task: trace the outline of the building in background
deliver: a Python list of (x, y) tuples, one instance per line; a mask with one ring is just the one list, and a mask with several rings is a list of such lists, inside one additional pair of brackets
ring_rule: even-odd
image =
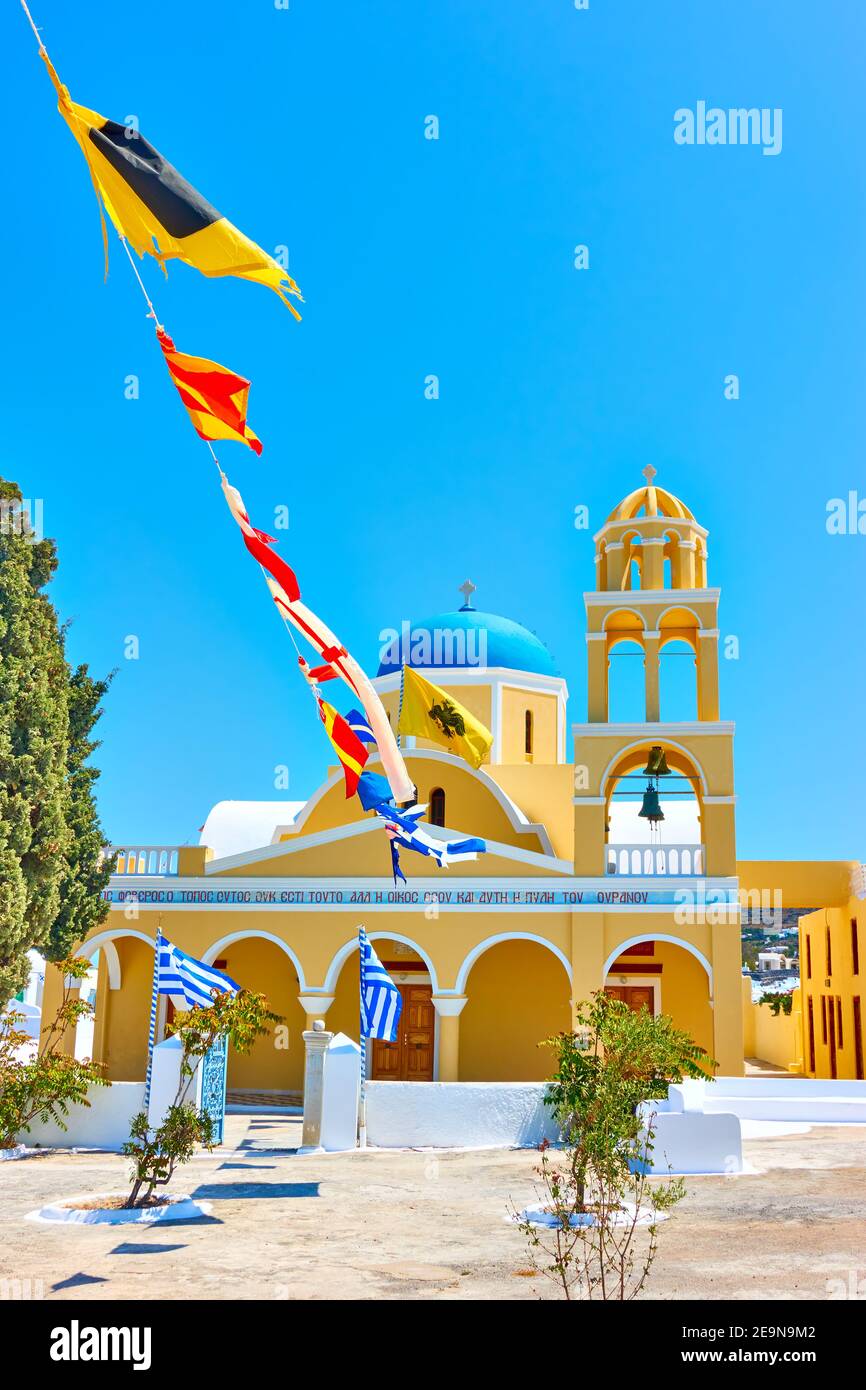
[[(279, 1098), (301, 1090), (304, 1064), (303, 1030), (320, 1017), (331, 1030), (358, 1036), (357, 926), (363, 922), (379, 956), (402, 990), (405, 1004), (397, 1043), (373, 1043), (367, 1065), (373, 1078), (454, 1081), (534, 1081), (550, 1074), (553, 1057), (542, 1041), (573, 1025), (576, 1005), (602, 987), (635, 1008), (667, 1014), (715, 1058), (723, 1074), (741, 1074), (745, 1046), (739, 901), (799, 912), (828, 902), (827, 883), (849, 878), (849, 865), (737, 865), (732, 723), (722, 720), (719, 707), (719, 589), (709, 587), (707, 531), (680, 500), (654, 484), (654, 469), (645, 469), (646, 482), (618, 505), (595, 536), (595, 585), (585, 596), (588, 681), (586, 721), (573, 726), (574, 757), (565, 761), (568, 692), (546, 645), (516, 621), (473, 608), (467, 583), (462, 607), (418, 623), (397, 623), (375, 680), (392, 723), (397, 719), (404, 662), (453, 695), (493, 732), (489, 756), (477, 770), (435, 744), (408, 739), (405, 758), (432, 831), (447, 838), (477, 835), (487, 840), (487, 853), (438, 873), (428, 859), (403, 850), (404, 885), (391, 880), (389, 846), (378, 820), (345, 794), (342, 771), (335, 767), (306, 803), (220, 803), (207, 818), (198, 847), (124, 846), (107, 893), (112, 915), (80, 950), (98, 962), (93, 1050), (113, 1080), (139, 1080), (144, 1075), (154, 942), (158, 929), (183, 949), (266, 995), (286, 1026), (229, 1063), (229, 1090)], [(623, 719), (615, 686), (638, 673), (638, 707)], [(45, 1010), (55, 1009), (60, 977), (49, 967)]]

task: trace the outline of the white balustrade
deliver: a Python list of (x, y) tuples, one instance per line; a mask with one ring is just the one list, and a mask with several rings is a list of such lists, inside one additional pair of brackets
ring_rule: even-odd
[(606, 849), (606, 873), (611, 876), (633, 877), (688, 876), (704, 875), (704, 845), (694, 844), (664, 844), (654, 845), (645, 843), (633, 844), (607, 844)]
[(106, 848), (103, 852), (104, 857), (117, 856), (114, 872), (114, 876), (144, 875), (151, 876), (176, 876), (178, 872), (178, 849), (174, 847), (152, 846), (130, 847), (112, 847)]

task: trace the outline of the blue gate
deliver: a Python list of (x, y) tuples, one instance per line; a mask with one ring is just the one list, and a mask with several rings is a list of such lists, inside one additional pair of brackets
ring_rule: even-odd
[(202, 1076), (201, 1109), (210, 1115), (213, 1128), (213, 1142), (220, 1145), (223, 1141), (226, 1089), (227, 1065), (227, 1037), (223, 1035), (218, 1037), (211, 1048), (205, 1055), (202, 1062)]

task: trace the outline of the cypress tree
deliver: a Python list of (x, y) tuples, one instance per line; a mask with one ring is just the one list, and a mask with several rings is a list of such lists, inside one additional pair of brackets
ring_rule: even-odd
[(113, 859), (99, 857), (105, 842), (94, 798), (94, 786), (100, 771), (87, 762), (100, 743), (89, 736), (102, 713), (100, 703), (112, 679), (97, 680), (90, 676), (87, 665), (81, 665), (70, 674), (67, 690), (69, 721), (66, 776), (67, 803), (66, 821), (72, 833), (72, 841), (67, 851), (60, 887), (60, 909), (51, 926), (48, 942), (41, 948), (49, 960), (63, 960), (70, 954), (74, 945), (86, 936), (105, 919), (110, 910), (102, 895), (113, 867)]
[(36, 536), (22, 507), (21, 494), (16, 484), (0, 479), (0, 1006), (27, 984), (30, 968), (26, 952), (33, 947), (58, 960), (102, 918), (107, 907), (98, 896), (107, 870), (97, 864), (102, 840), (92, 794), (96, 772), (84, 764), (95, 745), (89, 738), (106, 685), (92, 680), (84, 666), (71, 673), (65, 658), (63, 634), (53, 605), (43, 591), (55, 572), (57, 561), (54, 543)]

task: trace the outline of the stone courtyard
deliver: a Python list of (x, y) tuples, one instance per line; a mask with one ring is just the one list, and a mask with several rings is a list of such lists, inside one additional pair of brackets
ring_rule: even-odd
[[(12, 1298), (22, 1289), (45, 1299), (358, 1299), (533, 1300), (559, 1297), (555, 1284), (532, 1271), (523, 1236), (507, 1219), (510, 1203), (522, 1206), (536, 1199), (533, 1171), (539, 1156), (533, 1150), (393, 1151), (299, 1156), (300, 1119), (293, 1114), (228, 1114), (224, 1148), (194, 1160), (172, 1185), (212, 1204), (208, 1218), (153, 1227), (59, 1227), (25, 1220), (26, 1214), (52, 1201), (78, 1195), (125, 1190), (127, 1161), (115, 1154), (51, 1153), (0, 1165), (0, 1291)], [(666, 1299), (825, 1299), (866, 1279), (866, 1145), (863, 1125), (803, 1128), (744, 1123), (744, 1159), (753, 1172), (731, 1177), (688, 1177), (688, 1195), (660, 1230), (659, 1252), (645, 1296)]]

